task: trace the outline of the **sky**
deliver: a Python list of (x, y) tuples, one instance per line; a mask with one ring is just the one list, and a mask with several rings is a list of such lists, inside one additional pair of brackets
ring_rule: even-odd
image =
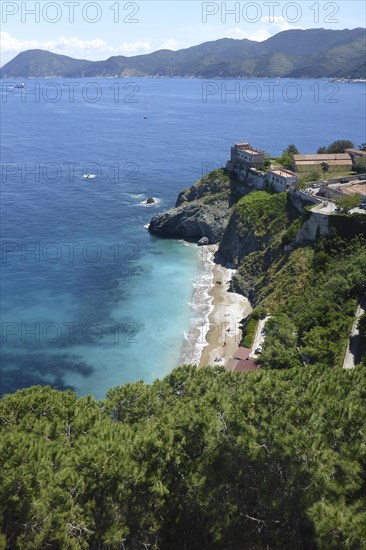
[(129, 56), (148, 53), (164, 48), (175, 50), (226, 37), (262, 41), (282, 31), (297, 28), (305, 29), (312, 28), (340, 29), (366, 26), (366, 4), (363, 0), (319, 1), (310, 0), (286, 1), (236, 1), (168, 0), (138, 0), (134, 1), (102, 0), (95, 1), (83, 0), (43, 0), (37, 1), (1, 0), (1, 55), (0, 64), (4, 65), (22, 51), (38, 48), (81, 59), (96, 60), (106, 59), (115, 55)]

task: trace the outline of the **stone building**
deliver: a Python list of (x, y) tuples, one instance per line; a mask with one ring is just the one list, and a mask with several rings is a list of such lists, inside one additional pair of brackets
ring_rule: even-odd
[(254, 149), (249, 143), (244, 142), (240, 142), (231, 147), (231, 164), (237, 164), (247, 166), (248, 168), (252, 167), (257, 168), (264, 168), (264, 151)]
[(296, 172), (300, 174), (304, 174), (314, 172), (318, 173), (320, 176), (323, 172), (322, 163), (328, 164), (329, 168), (329, 172), (334, 173), (338, 172), (341, 173), (352, 171), (352, 160), (350, 155), (346, 153), (338, 154), (319, 154), (305, 155), (295, 154), (294, 157)]
[(267, 175), (268, 181), (273, 187), (276, 192), (282, 192), (288, 189), (298, 181), (297, 175), (293, 172), (289, 170), (282, 168), (278, 168), (269, 171)]

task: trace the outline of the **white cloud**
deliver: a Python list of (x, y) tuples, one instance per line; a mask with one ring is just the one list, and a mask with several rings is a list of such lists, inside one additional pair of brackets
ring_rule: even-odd
[(237, 28), (230, 29), (228, 32), (228, 37), (231, 38), (237, 38), (239, 39), (246, 38), (246, 33), (242, 30), (240, 28), (236, 27)]
[(248, 35), (248, 39), (261, 42), (266, 40), (272, 36), (268, 29), (262, 28), (252, 34)]
[(172, 39), (170, 39), (163, 43), (159, 49), (163, 49), (176, 50), (178, 49), (178, 45), (176, 41)]
[(1, 32), (0, 35), (1, 46), (1, 50), (3, 53), (10, 52), (15, 52), (20, 51), (24, 48), (25, 49), (33, 49), (39, 47), (39, 42), (34, 40), (24, 41), (20, 41), (6, 32)]
[(243, 30), (237, 27), (236, 28), (230, 29), (227, 36), (230, 38), (241, 39), (247, 39), (255, 41), (263, 41), (269, 38), (271, 35), (267, 29), (263, 28), (259, 29), (256, 31), (251, 33)]
[(240, 28), (236, 27), (229, 29), (227, 33), (227, 37), (231, 38), (240, 39), (247, 39), (260, 42), (266, 40), (275, 34), (283, 31), (301, 28), (296, 26), (290, 25), (288, 21), (284, 17), (280, 16), (276, 17), (272, 17), (266, 16), (261, 19), (262, 26), (253, 31)]
[(267, 17), (263, 17), (261, 21), (265, 23), (268, 23), (274, 26), (276, 30), (276, 32), (280, 32), (293, 29), (297, 29), (301, 27), (299, 27), (291, 25), (289, 23), (285, 18), (281, 16), (273, 17), (265, 16)]
[(281, 16), (277, 16), (273, 17), (266, 16), (261, 19), (262, 26), (253, 32), (236, 27), (229, 30), (227, 35), (229, 38), (244, 39), (244, 38), (255, 41), (262, 41), (266, 40), (275, 34), (279, 32), (301, 28), (290, 24), (285, 18)]
[(133, 55), (143, 53), (147, 53), (153, 51), (149, 41), (138, 41), (133, 43), (124, 43), (117, 48), (109, 47), (109, 51), (117, 52), (121, 55)]
[(132, 55), (151, 52), (152, 50), (150, 42), (146, 40), (129, 43), (125, 42), (116, 47), (99, 38), (91, 40), (85, 40), (75, 37), (65, 38), (67, 37), (60, 37), (54, 40), (47, 41), (29, 40), (19, 40), (13, 36), (6, 32), (0, 32), (1, 51), (4, 57), (10, 57), (6, 54), (17, 54), (23, 51), (31, 49), (42, 49), (52, 51), (52, 52), (71, 56), (76, 58), (86, 56), (88, 59), (99, 60), (112, 55)]

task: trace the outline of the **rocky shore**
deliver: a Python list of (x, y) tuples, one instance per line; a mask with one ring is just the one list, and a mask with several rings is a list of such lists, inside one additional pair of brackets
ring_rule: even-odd
[[(292, 250), (301, 245), (297, 238), (312, 213), (303, 212), (306, 203), (300, 204), (302, 199), (294, 193), (276, 193), (253, 189), (252, 182), (238, 182), (233, 174), (228, 173), (226, 169), (220, 169), (207, 174), (191, 187), (182, 191), (179, 195), (174, 208), (166, 212), (153, 216), (149, 226), (150, 233), (163, 237), (180, 238), (201, 244), (215, 250), (213, 272), (213, 287), (211, 291), (213, 310), (208, 321), (210, 327), (206, 336), (207, 345), (202, 354), (200, 365), (213, 364), (225, 364), (227, 358), (231, 357), (235, 346), (239, 346), (242, 339), (242, 334), (238, 322), (249, 315), (252, 307), (256, 307), (272, 289), (270, 283), (271, 274), (285, 264)], [(230, 322), (235, 331), (228, 331)]]
[(150, 222), (149, 231), (156, 235), (164, 237), (175, 237), (197, 242), (205, 236), (211, 245), (219, 242), (223, 235), (233, 210), (231, 198), (231, 187), (230, 180), (227, 176), (223, 177), (220, 171), (216, 171), (204, 177), (192, 187), (183, 191), (179, 195), (174, 208), (167, 212), (155, 215)]

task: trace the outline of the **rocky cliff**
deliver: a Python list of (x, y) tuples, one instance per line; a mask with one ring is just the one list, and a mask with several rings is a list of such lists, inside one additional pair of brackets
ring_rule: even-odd
[(329, 216), (319, 213), (312, 213), (308, 220), (305, 221), (299, 229), (296, 236), (294, 241), (294, 245), (315, 242), (318, 238), (329, 234)]
[(289, 226), (297, 215), (287, 199), (287, 193), (271, 194), (261, 190), (250, 194), (240, 199), (237, 203), (219, 245), (217, 259), (222, 262), (232, 262), (238, 264), (251, 253), (264, 251), (267, 247), (275, 241), (277, 236)]
[(177, 237), (197, 241), (203, 237), (207, 237), (210, 243), (218, 243), (222, 237), (232, 212), (234, 199), (233, 182), (223, 169), (214, 171), (200, 179), (196, 184), (180, 193), (174, 208), (167, 212), (155, 215), (150, 222), (149, 230), (152, 234), (169, 237)]
[(180, 193), (174, 208), (167, 212), (153, 216), (149, 229), (152, 234), (169, 237), (177, 237), (195, 241), (207, 236), (210, 243), (219, 243), (215, 261), (225, 264), (231, 263), (238, 268), (231, 284), (231, 289), (248, 297), (253, 304), (257, 304), (266, 294), (265, 287), (271, 288), (269, 282), (275, 273), (288, 263), (295, 251), (296, 266), (301, 263), (297, 255), (296, 250), (307, 245), (328, 232), (328, 228), (323, 224), (319, 230), (319, 221), (313, 217), (311, 212), (304, 212), (304, 206), (313, 202), (307, 195), (296, 192), (274, 194), (263, 190), (253, 190), (251, 184), (238, 181), (223, 168), (210, 173), (199, 180), (196, 184)]
[(231, 216), (227, 226), (220, 241), (218, 251), (216, 256), (216, 260), (221, 263), (233, 263), (234, 265), (238, 265), (242, 259), (252, 252), (256, 252), (262, 249), (265, 245), (264, 241), (267, 240), (255, 235), (255, 231), (251, 228), (249, 224), (245, 224), (237, 208), (235, 208)]

